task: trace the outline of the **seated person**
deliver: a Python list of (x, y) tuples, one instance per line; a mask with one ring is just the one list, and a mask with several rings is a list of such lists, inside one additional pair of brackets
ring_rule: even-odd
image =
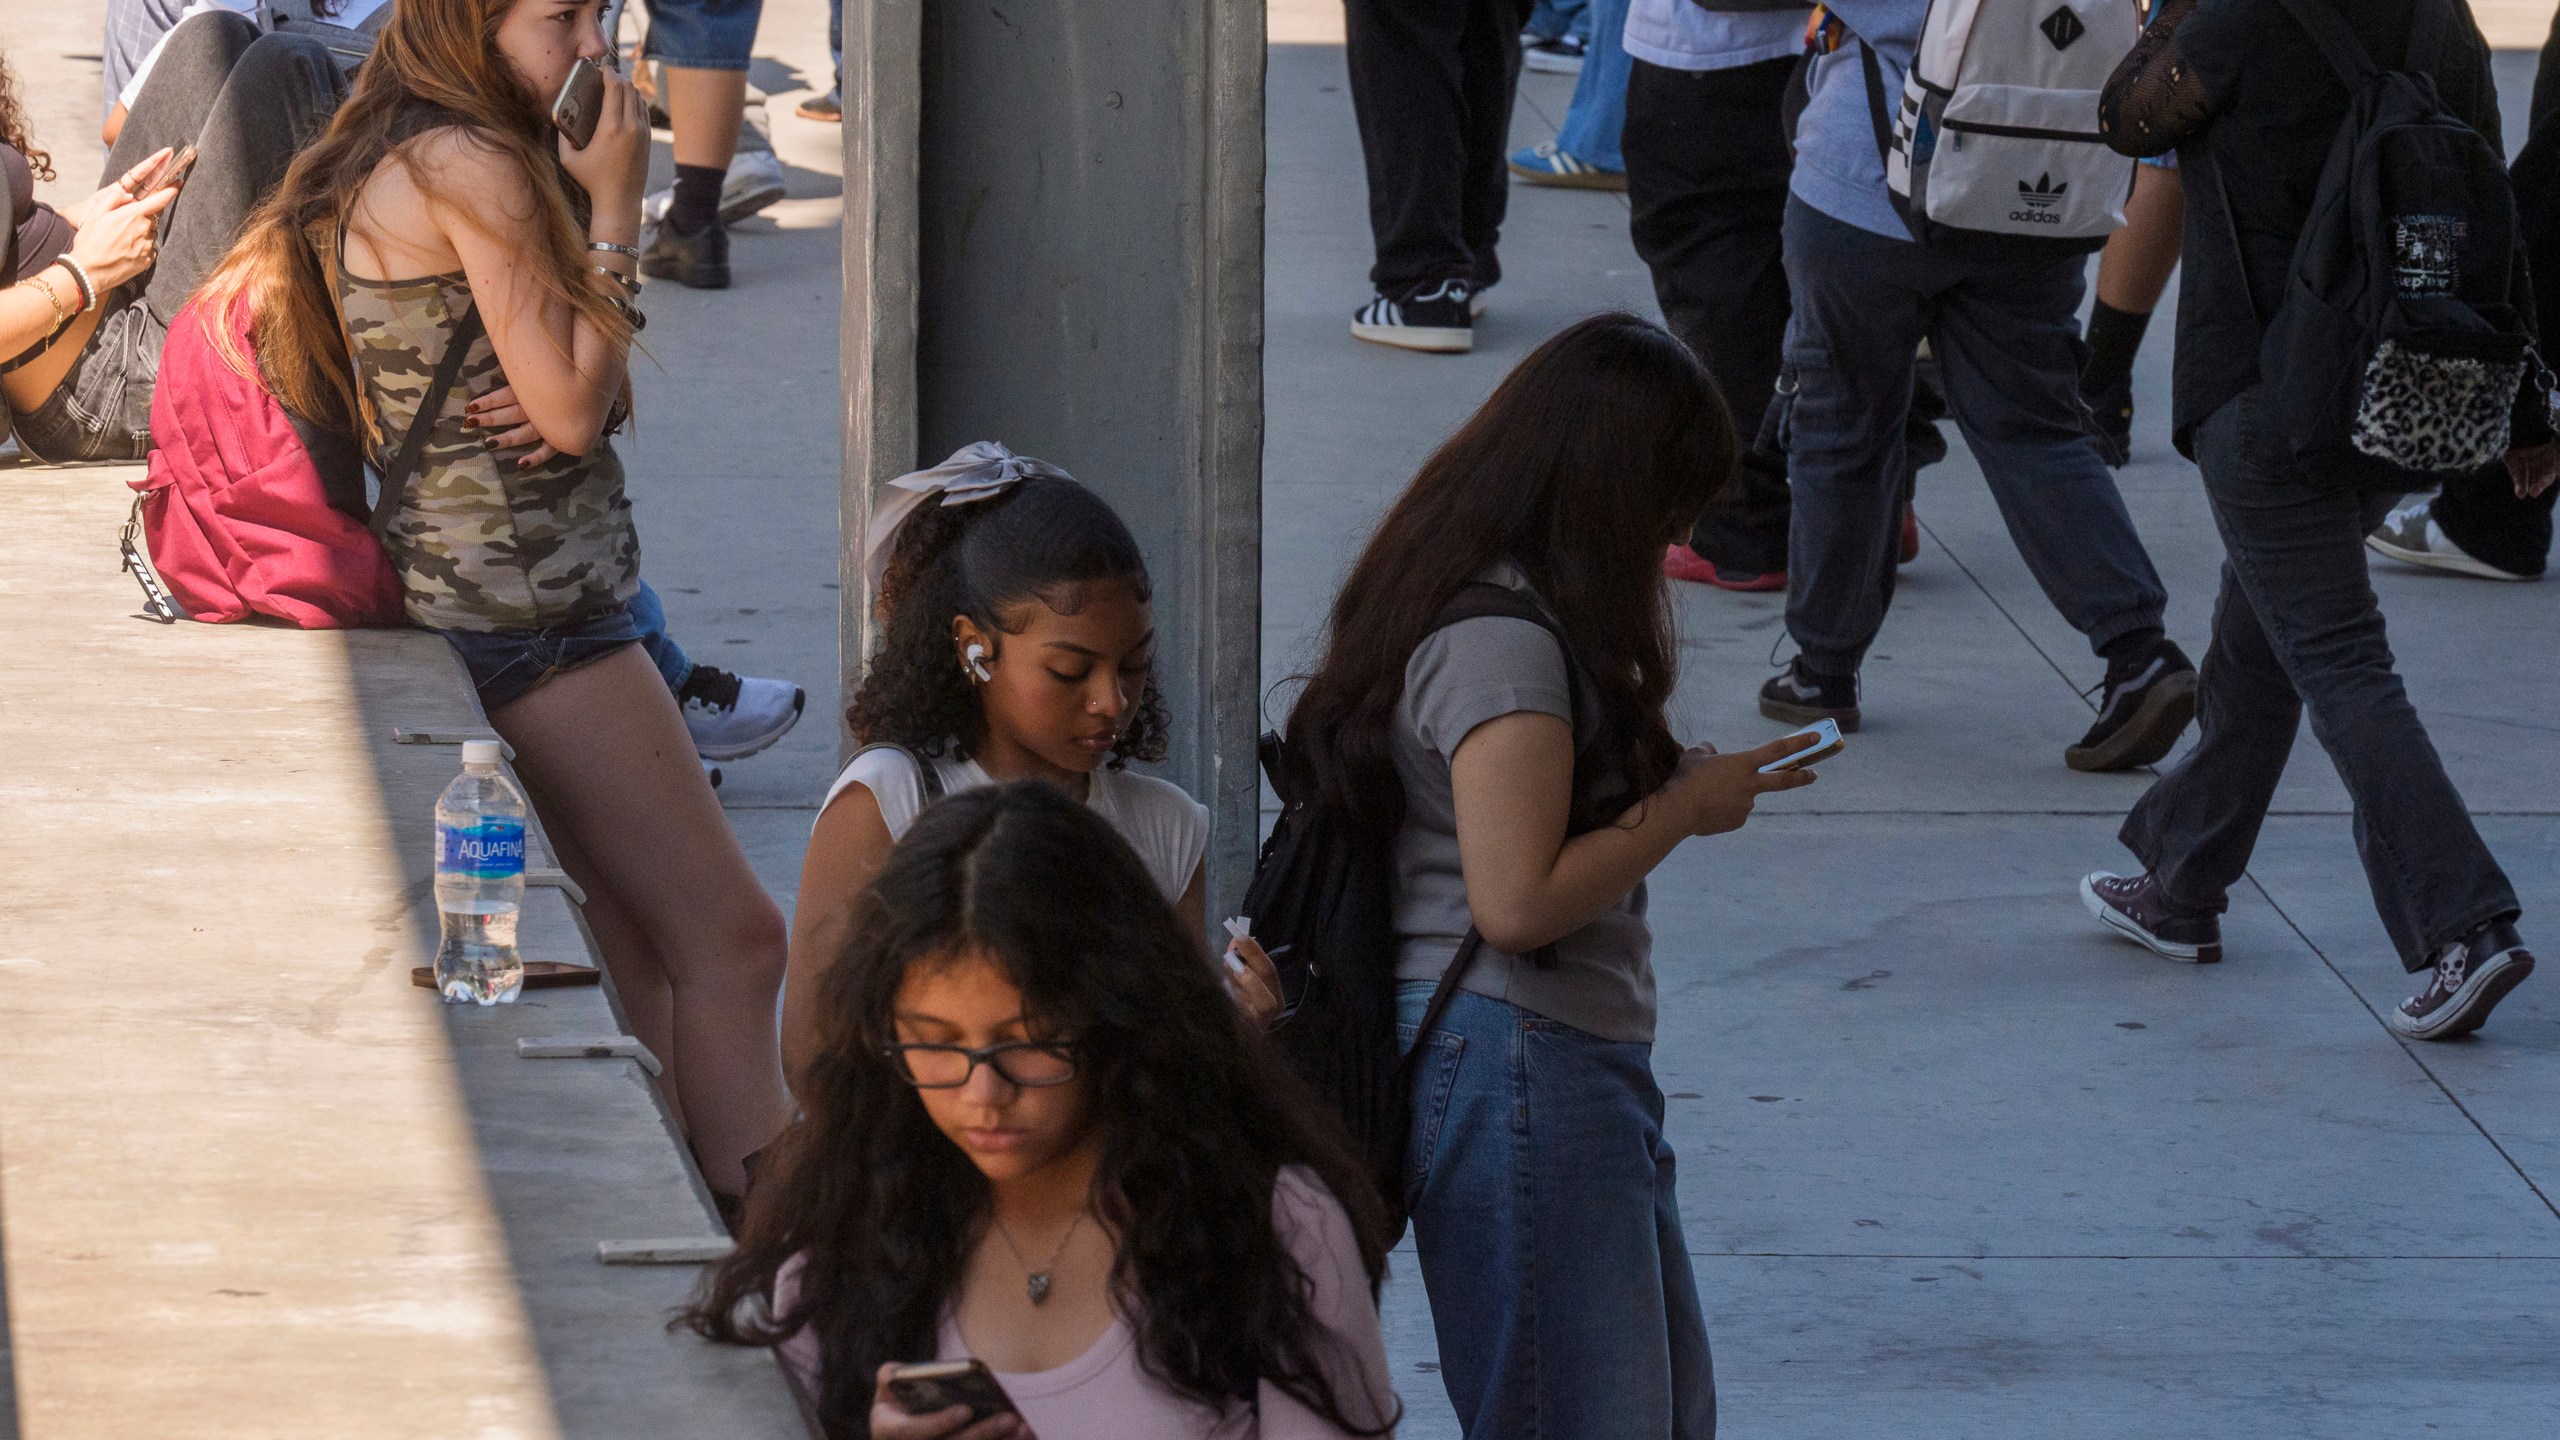
[[(801, 1078), (804, 1115), (767, 1153), (735, 1253), (709, 1273), (687, 1319), (700, 1334), (731, 1343), (778, 1345), (825, 1434), (891, 1440), (1257, 1436), (1262, 1440), (1389, 1434), (1397, 1418), (1374, 1297), (1385, 1264), (1379, 1200), (1338, 1130), (1237, 1011), (1140, 857), (1106, 818), (1039, 780), (955, 792), (922, 812), (859, 900), (863, 913), (822, 990), (818, 1054)], [(886, 1372), (897, 1363), (976, 1358), (993, 1370), (1021, 1417), (969, 1424), (965, 1408), (914, 1417), (892, 1397)]]
[[(21, 122), (13, 93), (0, 98), (0, 184), (8, 191), (10, 230), (0, 292), (0, 396), (22, 449), (46, 461), (135, 460), (147, 452), (150, 404), (168, 324), (192, 291), (225, 255), (251, 209), (278, 181), (296, 150), (320, 129), (345, 93), (345, 82), (321, 45), (295, 36), (261, 36), (248, 20), (227, 13), (190, 19), (173, 31), (108, 160), (112, 184), (62, 210), (33, 199), (32, 182), (53, 172)], [(194, 167), (181, 177), (170, 174), (177, 152), (193, 146)]]

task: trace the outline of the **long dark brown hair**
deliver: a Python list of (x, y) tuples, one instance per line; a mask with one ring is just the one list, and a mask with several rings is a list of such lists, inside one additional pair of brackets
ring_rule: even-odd
[(1458, 589), (1499, 561), (1516, 563), (1561, 623), (1597, 695), (1598, 746), (1629, 796), (1648, 796), (1671, 775), (1681, 751), (1663, 716), (1675, 679), (1676, 644), (1661, 569), (1665, 544), (1681, 539), (1726, 482), (1736, 462), (1733, 419), (1703, 364), (1665, 329), (1630, 314), (1609, 313), (1582, 320), (1547, 340), (1520, 363), (1467, 422), (1432, 454), (1378, 526), (1334, 601), (1324, 657), (1291, 709), (1285, 734), (1293, 771), (1315, 784), (1320, 801), (1373, 837), (1390, 836), (1402, 821), (1402, 792), (1392, 761), (1391, 730), (1409, 658)]
[(17, 150), (24, 156), (34, 179), (49, 180), (55, 177), (48, 153), (32, 144), (32, 132), (21, 103), (14, 74), (4, 52), (0, 52), (0, 141)]
[[(1112, 1286), (1146, 1372), (1175, 1393), (1232, 1416), (1267, 1382), (1352, 1434), (1384, 1434), (1395, 1417), (1369, 1415), (1370, 1397), (1337, 1392), (1350, 1350), (1310, 1309), (1311, 1284), (1274, 1221), (1274, 1188), (1284, 1167), (1310, 1169), (1347, 1213), (1374, 1292), (1385, 1262), (1380, 1205), (1338, 1129), (1241, 1015), (1131, 848), (1103, 818), (1039, 781), (955, 793), (927, 808), (862, 895), (846, 951), (821, 982), (821, 1046), (797, 1090), (805, 1114), (770, 1150), (734, 1252), (708, 1273), (684, 1321), (711, 1340), (761, 1346), (813, 1331), (821, 1358), (818, 1417), (836, 1440), (864, 1436), (878, 1366), (928, 1358), (991, 1212), (986, 1178), (937, 1127), (882, 1046), (895, 1042), (894, 1003), (910, 971), (989, 954), (1020, 990), (1036, 1034), (1074, 1042), (1100, 1147), (1094, 1214), (1119, 1245)], [(784, 1314), (767, 1308), (778, 1274), (798, 1258), (797, 1296)]]
[[(630, 324), (593, 282), (587, 265), (584, 191), (560, 164), (547, 111), (496, 44), (499, 27), (518, 0), (400, 0), (323, 136), (296, 155), (275, 191), (253, 211), (238, 242), (198, 292), (214, 315), (245, 299), (252, 307), (256, 370), (285, 409), (312, 419), (353, 427), (366, 413), (337, 306), (337, 236), (364, 187), (382, 163), (400, 164), (422, 191), (474, 225), (488, 224), (489, 197), (446, 194), (414, 160), (412, 143), (431, 128), (455, 127), (469, 143), (506, 157), (526, 173), (535, 210), (536, 246), (518, 267), (555, 304), (567, 306), (605, 335), (628, 340)], [(240, 374), (252, 373), (228, 326), (214, 326), (215, 345)]]

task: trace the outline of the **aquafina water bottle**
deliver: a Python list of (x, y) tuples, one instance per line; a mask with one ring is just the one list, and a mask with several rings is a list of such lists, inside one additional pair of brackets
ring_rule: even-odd
[(433, 967), (438, 991), (447, 1003), (490, 1005), (515, 1001), (523, 984), (524, 970), (515, 941), (524, 888), (526, 802), (500, 768), (501, 746), (496, 740), (471, 740), (462, 744), (463, 769), (437, 800), (435, 885), (443, 938)]

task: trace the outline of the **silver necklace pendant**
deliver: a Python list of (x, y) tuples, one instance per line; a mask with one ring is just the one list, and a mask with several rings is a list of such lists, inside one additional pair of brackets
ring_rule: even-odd
[(1044, 1304), (1050, 1293), (1052, 1280), (1050, 1272), (1046, 1271), (1028, 1272), (1027, 1281), (1028, 1298), (1031, 1304), (1036, 1307)]

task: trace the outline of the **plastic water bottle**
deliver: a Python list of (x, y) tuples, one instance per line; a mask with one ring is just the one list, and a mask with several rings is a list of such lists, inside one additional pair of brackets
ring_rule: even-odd
[(434, 969), (438, 991), (447, 1003), (489, 1005), (514, 1002), (521, 989), (525, 972), (515, 941), (524, 888), (526, 802), (500, 768), (501, 746), (496, 740), (470, 740), (462, 745), (463, 770), (440, 795), (436, 808), (437, 849), (434, 881), (443, 934)]

